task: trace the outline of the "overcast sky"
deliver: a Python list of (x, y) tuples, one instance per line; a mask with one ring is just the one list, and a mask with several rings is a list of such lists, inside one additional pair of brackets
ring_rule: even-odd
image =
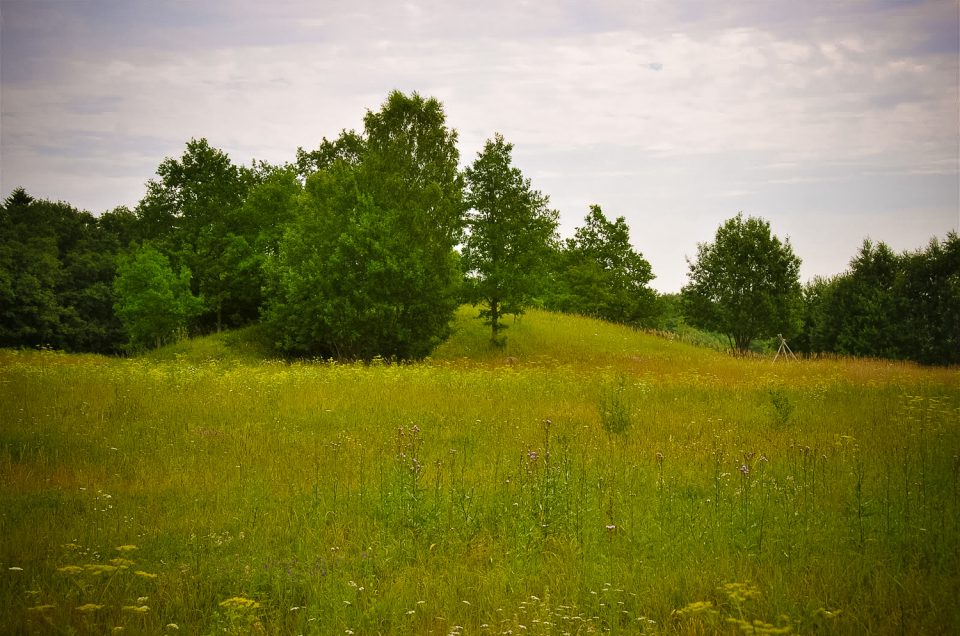
[(22, 184), (35, 197), (59, 199), (95, 213), (137, 203), (162, 159), (182, 154), (187, 139), (205, 137), (239, 163), (293, 161), (297, 146), (309, 149), (343, 129), (360, 128), (366, 109), (377, 110), (393, 88), (441, 99), (450, 125), (460, 132), (461, 163), (467, 164), (496, 131), (515, 145), (514, 162), (561, 213), (561, 233), (569, 236), (595, 202), (609, 217), (626, 216), (634, 245), (652, 264), (659, 291), (679, 291), (698, 242), (712, 240), (719, 223), (737, 213), (765, 217), (803, 260), (802, 278), (841, 273), (866, 236), (899, 250), (918, 248), (960, 226), (960, 93), (960, 21), (957, 0), (770, 0), (428, 1), (102, 0), (0, 0), (0, 101), (0, 197)]

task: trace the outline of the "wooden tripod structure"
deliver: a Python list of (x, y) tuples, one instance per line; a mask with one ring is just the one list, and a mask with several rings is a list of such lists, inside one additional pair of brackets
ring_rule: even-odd
[(785, 339), (782, 334), (778, 334), (779, 342), (780, 342), (778, 351), (774, 358), (774, 363), (782, 354), (786, 360), (787, 355), (795, 360), (798, 359), (797, 358), (789, 347)]

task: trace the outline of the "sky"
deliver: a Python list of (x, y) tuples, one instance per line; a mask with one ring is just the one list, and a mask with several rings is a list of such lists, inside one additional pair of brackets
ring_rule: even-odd
[(97, 214), (123, 204), (134, 208), (163, 158), (181, 156), (189, 139), (204, 137), (239, 164), (293, 161), (298, 146), (309, 150), (346, 129), (361, 129), (366, 110), (378, 110), (392, 89), (435, 97), (444, 104), (448, 125), (458, 131), (461, 162), (466, 166), (497, 131), (514, 145), (514, 162), (560, 213), (560, 234), (569, 237), (595, 203), (611, 218), (626, 217), (634, 246), (652, 265), (656, 290), (678, 292), (699, 243), (712, 241), (719, 224), (738, 213), (765, 218), (802, 260), (802, 280), (843, 272), (865, 238), (885, 242), (897, 251), (918, 249), (960, 227), (960, 12), (956, 0), (495, 0), (473, 1), (275, 0), (0, 0), (0, 197), (21, 185), (34, 197), (62, 200)]

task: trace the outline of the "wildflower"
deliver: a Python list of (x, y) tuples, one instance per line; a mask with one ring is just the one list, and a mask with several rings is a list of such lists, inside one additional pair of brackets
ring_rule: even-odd
[(7, 568), (10, 571), (14, 571), (18, 572), (23, 571), (23, 568), (21, 567), (15, 566)]
[(179, 626), (175, 623), (168, 623), (165, 627), (166, 629), (175, 630), (179, 630)]
[(76, 607), (75, 610), (82, 613), (91, 613), (103, 609), (104, 605), (89, 603), (81, 606)]
[(69, 565), (58, 568), (58, 571), (67, 574), (77, 574), (83, 572), (83, 568), (79, 566), (73, 565)]
[(242, 597), (232, 597), (232, 598), (222, 601), (219, 605), (224, 608), (229, 609), (255, 609), (259, 607), (259, 603), (253, 600)]
[(134, 574), (143, 578), (152, 579), (156, 579), (159, 575), (152, 573), (150, 573), (140, 570), (134, 572)]
[(690, 603), (680, 610), (674, 610), (674, 614), (678, 616), (692, 615), (712, 611), (713, 607), (713, 603), (710, 601), (695, 601)]
[(118, 569), (116, 566), (104, 564), (87, 564), (83, 568), (95, 576), (102, 574), (112, 574)]
[(33, 612), (42, 612), (50, 610), (55, 609), (56, 606), (51, 604), (42, 604), (44, 605), (39, 605), (29, 608), (28, 607), (28, 611)]
[(149, 611), (149, 607), (145, 605), (138, 606), (123, 606), (121, 609), (122, 612), (128, 613), (141, 614), (145, 614)]
[(664, 460), (664, 456), (661, 451), (660, 453), (659, 450), (656, 454), (656, 461), (658, 465), (662, 465), (662, 464)]
[(114, 549), (122, 553), (131, 552), (136, 550), (139, 548), (135, 545), (129, 544), (118, 546)]
[(111, 559), (109, 563), (119, 568), (124, 569), (133, 564), (136, 563), (128, 559), (117, 557), (118, 558)]
[(742, 464), (739, 470), (744, 476), (748, 476), (750, 471), (746, 464)]

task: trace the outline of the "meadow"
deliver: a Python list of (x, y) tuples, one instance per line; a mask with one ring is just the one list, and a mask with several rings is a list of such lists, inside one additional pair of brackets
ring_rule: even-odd
[(960, 370), (883, 361), (742, 359), (589, 319), (532, 311), (510, 324), (504, 349), (490, 348), (488, 331), (466, 307), (457, 316), (454, 335), (426, 361), (408, 365), (269, 360), (254, 330), (218, 334), (127, 359), (28, 351), (0, 351), (0, 625), (5, 633), (297, 634), (874, 633), (945, 633), (960, 623)]

